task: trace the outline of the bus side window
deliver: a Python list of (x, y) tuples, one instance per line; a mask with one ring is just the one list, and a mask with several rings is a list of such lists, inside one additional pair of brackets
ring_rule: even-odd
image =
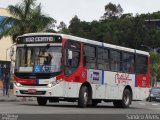
[(65, 55), (66, 53), (65, 59), (66, 57), (65, 62), (65, 73), (66, 75), (70, 75), (78, 68), (80, 61), (80, 43), (78, 42), (72, 41), (68, 41), (65, 45)]
[[(80, 54), (79, 52), (70, 50), (68, 48), (68, 53), (67, 66), (73, 67), (77, 68), (75, 67), (78, 67), (79, 64)], [(71, 56), (72, 53), (72, 58)]]
[(84, 52), (83, 50), (84, 56), (84, 60), (83, 63), (84, 61), (84, 65), (86, 68), (95, 69), (96, 69), (96, 47), (92, 45), (84, 45)]
[(134, 73), (135, 69), (134, 71), (135, 66), (134, 68), (135, 65), (134, 54), (130, 53), (123, 52), (122, 55), (122, 66), (123, 72), (130, 73)]
[(136, 73), (139, 74), (146, 74), (148, 69), (148, 57), (143, 55), (136, 55)]
[(109, 50), (107, 49), (98, 47), (97, 50), (97, 65), (99, 70), (110, 70), (109, 56)]
[(121, 71), (121, 53), (118, 51), (114, 50), (110, 50), (110, 56), (111, 70), (114, 71)]

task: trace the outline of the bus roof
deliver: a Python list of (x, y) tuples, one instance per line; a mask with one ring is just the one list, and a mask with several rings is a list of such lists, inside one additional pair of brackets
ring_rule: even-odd
[(33, 36), (45, 35), (43, 36), (48, 35), (52, 35), (61, 36), (63, 38), (69, 39), (82, 42), (96, 45), (101, 46), (102, 46), (115, 49), (124, 51), (129, 52), (141, 54), (145, 55), (149, 55), (149, 53), (144, 51), (133, 49), (125, 47), (115, 45), (106, 43), (100, 42), (93, 40), (83, 38), (70, 35), (55, 33), (50, 33), (44, 32), (42, 33), (28, 33), (20, 36), (18, 37)]

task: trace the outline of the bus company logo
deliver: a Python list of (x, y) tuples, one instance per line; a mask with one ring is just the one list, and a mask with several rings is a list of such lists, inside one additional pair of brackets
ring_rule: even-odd
[(130, 80), (131, 82), (132, 80), (129, 76), (129, 74), (125, 73), (120, 74), (122, 73), (117, 73), (115, 76), (115, 83), (120, 84), (128, 84)]
[(93, 80), (97, 80), (98, 82), (99, 78), (99, 72), (93, 72)]
[(90, 77), (93, 81), (94, 80), (98, 81), (99, 79), (99, 72), (90, 72)]

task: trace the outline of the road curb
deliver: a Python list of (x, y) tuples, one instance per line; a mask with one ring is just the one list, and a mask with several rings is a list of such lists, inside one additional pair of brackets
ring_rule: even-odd
[(18, 99), (14, 98), (15, 99), (10, 99), (9, 97), (7, 98), (3, 99), (5, 98), (0, 99), (0, 102), (22, 102), (31, 101), (35, 101), (35, 99), (33, 98), (27, 98), (23, 97)]
[(0, 102), (20, 102), (20, 100), (15, 99), (11, 100), (1, 99)]

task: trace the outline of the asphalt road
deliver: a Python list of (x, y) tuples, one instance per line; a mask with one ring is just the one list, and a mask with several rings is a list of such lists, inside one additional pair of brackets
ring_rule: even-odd
[(147, 102), (145, 101), (133, 102), (130, 108), (124, 109), (118, 108), (114, 108), (112, 103), (104, 103), (98, 104), (98, 106), (97, 107), (79, 108), (77, 107), (77, 103), (62, 102), (58, 103), (49, 103), (45, 106), (38, 106), (36, 101), (12, 102), (7, 102), (0, 102), (0, 120), (143, 120), (151, 120), (149, 119), (159, 120), (160, 118), (160, 102)]
[(142, 101), (132, 102), (132, 105), (130, 106), (131, 107), (126, 109), (118, 108), (114, 108), (112, 103), (99, 103), (97, 107), (79, 108), (78, 109), (77, 104), (76, 102), (72, 103), (67, 102), (53, 103), (49, 103), (45, 106), (38, 106), (36, 101), (27, 101), (23, 102), (0, 102), (0, 113), (5, 113), (24, 114), (160, 114), (160, 102), (150, 102)]

